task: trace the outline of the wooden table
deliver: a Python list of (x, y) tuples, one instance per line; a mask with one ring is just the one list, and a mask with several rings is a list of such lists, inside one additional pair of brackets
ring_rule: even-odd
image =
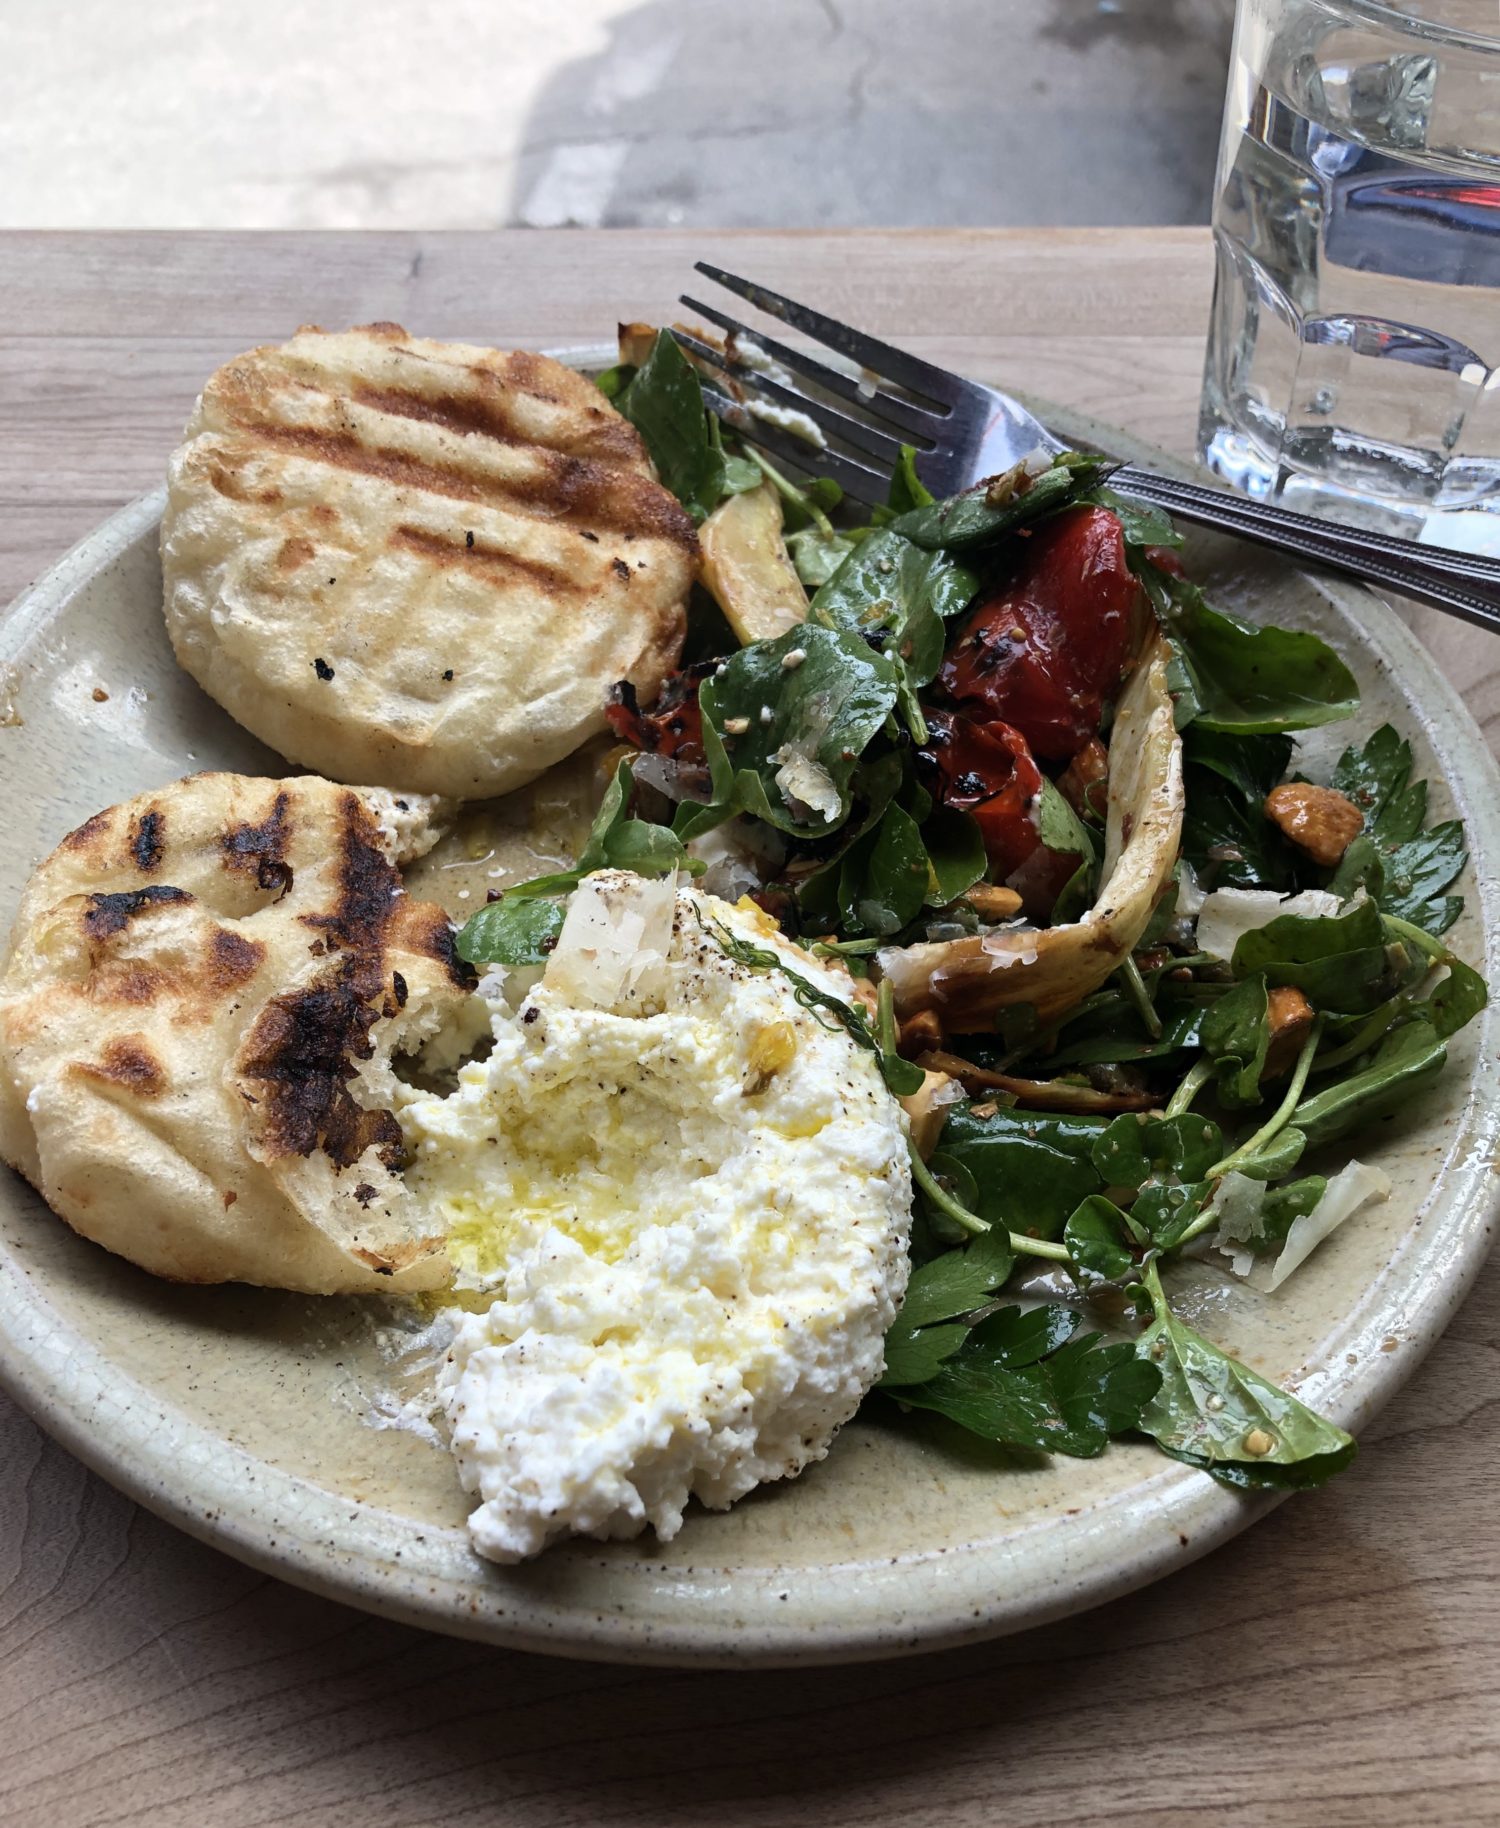
[[(1357, 1469), (1167, 1581), (1081, 1618), (995, 1644), (898, 1663), (823, 1671), (709, 1674), (576, 1665), (446, 1640), (364, 1616), (254, 1574), (139, 1510), (85, 1470), (0, 1400), (0, 1824), (239, 1828), (292, 1821), (374, 1828), (418, 1823), (927, 1825), (1110, 1823), (1467, 1824), (1500, 1820), (1500, 1573), (1492, 1486), (1500, 1429), (1494, 1390), (1500, 1331), (1500, 1261), (1493, 1262), (1442, 1342), (1367, 1438)], [(884, 233), (0, 236), (0, 601), (6, 601), (103, 516), (156, 482), (202, 378), (226, 356), (297, 326), (395, 319), (424, 334), (529, 346), (600, 340), (619, 318), (662, 319), (700, 256), (760, 276), (958, 368), (1020, 384), (1189, 449), (1210, 283), (1206, 231)], [(1420, 626), (1494, 737), (1500, 730), (1500, 643), (1431, 615)]]

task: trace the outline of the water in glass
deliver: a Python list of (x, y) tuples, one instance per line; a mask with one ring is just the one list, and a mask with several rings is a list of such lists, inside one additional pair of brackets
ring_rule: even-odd
[[(1200, 450), (1211, 468), (1244, 490), (1311, 512), (1482, 552), (1500, 553), (1500, 29), (1488, 41), (1363, 0), (1240, 0), (1214, 211), (1216, 283), (1200, 425)], [(1500, 23), (1492, 0), (1477, 11)]]

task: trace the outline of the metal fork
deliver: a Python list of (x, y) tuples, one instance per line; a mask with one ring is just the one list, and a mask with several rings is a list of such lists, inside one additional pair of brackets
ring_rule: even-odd
[[(760, 285), (699, 261), (695, 270), (858, 367), (857, 375), (751, 328), (716, 307), (684, 295), (687, 308), (730, 334), (723, 350), (683, 330), (673, 333), (690, 354), (731, 379), (735, 393), (708, 383), (704, 391), (709, 408), (742, 436), (801, 469), (833, 478), (848, 495), (871, 506), (884, 502), (902, 444), (914, 445), (919, 479), (939, 498), (956, 493), (985, 476), (1000, 473), (1038, 449), (1053, 454), (1067, 448), (1026, 407), (1004, 393), (964, 379)], [(1108, 474), (1109, 486), (1181, 517), (1391, 589), (1500, 633), (1500, 559), (1423, 545), (1326, 521), (1123, 463)], [(826, 442), (821, 448), (785, 429), (785, 414), (806, 415)], [(793, 375), (812, 384), (813, 392), (791, 385)]]

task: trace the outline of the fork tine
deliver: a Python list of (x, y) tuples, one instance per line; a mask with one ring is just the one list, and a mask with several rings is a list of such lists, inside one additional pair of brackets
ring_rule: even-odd
[(721, 351), (692, 335), (674, 328), (671, 333), (682, 347), (748, 387), (812, 419), (826, 435), (834, 435), (893, 469), (899, 458), (902, 446), (899, 440), (861, 421), (853, 419), (821, 401), (777, 382), (770, 377), (733, 361)]
[(868, 388), (851, 376), (824, 363), (805, 352), (745, 326), (730, 315), (684, 294), (680, 303), (736, 337), (742, 337), (762, 349), (781, 365), (811, 380), (838, 397), (865, 410), (906, 435), (906, 440), (921, 449), (933, 447), (942, 416), (877, 389)]
[(836, 481), (845, 494), (870, 506), (883, 505), (888, 493), (889, 477), (868, 470), (839, 453), (818, 448), (756, 420), (741, 403), (711, 386), (704, 386), (703, 394), (706, 407), (741, 437), (814, 476), (827, 476)]
[(873, 373), (950, 408), (966, 397), (966, 384), (949, 373), (789, 298), (704, 262), (696, 262), (695, 269), (762, 310), (851, 359)]

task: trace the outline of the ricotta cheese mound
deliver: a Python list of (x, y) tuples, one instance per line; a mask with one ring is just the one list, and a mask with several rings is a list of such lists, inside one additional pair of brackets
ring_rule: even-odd
[(514, 1007), (502, 972), (480, 984), (492, 1010), (493, 1051), (461, 1069), (456, 1092), (414, 1096), (402, 1115), (414, 1156), (407, 1183), (447, 1227), (460, 1290), (454, 1342), (439, 1379), (461, 1478), (480, 1501), (469, 1522), (475, 1549), (498, 1562), (519, 1561), (563, 1533), (622, 1539), (651, 1526), (664, 1541), (678, 1532), (689, 1496), (722, 1510), (763, 1481), (792, 1477), (821, 1457), (883, 1369), (883, 1339), (905, 1290), (911, 1193), (905, 1117), (869, 1052), (800, 1003), (784, 973), (733, 962), (714, 935), (714, 926), (779, 956), (806, 981), (849, 1001), (851, 980), (791, 946), (752, 903), (733, 906), (677, 884), (600, 871), (578, 887), (543, 978)]

